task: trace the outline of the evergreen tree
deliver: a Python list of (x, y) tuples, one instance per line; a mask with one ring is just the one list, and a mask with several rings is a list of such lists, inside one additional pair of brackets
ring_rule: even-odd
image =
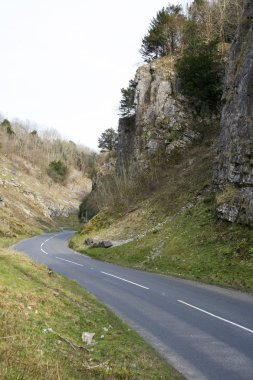
[(212, 108), (216, 107), (221, 96), (221, 76), (223, 67), (220, 55), (217, 48), (217, 41), (204, 42), (200, 39), (196, 39), (185, 49), (182, 57), (177, 61), (176, 65), (177, 73), (181, 80), (182, 92), (187, 96), (197, 99), (201, 102), (207, 104)]
[(118, 135), (116, 131), (112, 128), (109, 128), (102, 133), (100, 138), (98, 140), (98, 147), (103, 150), (103, 149), (111, 151), (115, 149), (116, 149), (117, 144), (118, 140)]
[(135, 114), (135, 106), (134, 102), (136, 85), (137, 85), (135, 81), (134, 80), (130, 80), (129, 82), (129, 86), (125, 89), (123, 88), (121, 89), (122, 97), (121, 102), (120, 100), (120, 105), (119, 109), (121, 116), (125, 117), (129, 117)]
[(171, 5), (166, 8), (162, 8), (157, 14), (155, 18), (152, 19), (147, 35), (143, 38), (140, 53), (141, 51), (142, 56), (146, 62), (150, 62), (154, 59), (170, 54), (174, 54), (180, 46), (182, 34), (182, 30), (185, 19), (183, 14), (181, 5)]

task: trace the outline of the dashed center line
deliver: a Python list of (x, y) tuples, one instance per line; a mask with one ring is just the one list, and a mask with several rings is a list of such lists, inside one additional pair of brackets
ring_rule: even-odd
[(179, 302), (183, 304), (199, 311), (215, 318), (223, 321), (227, 323), (242, 329), (253, 334), (253, 330), (252, 330), (241, 325), (233, 322), (229, 320), (223, 318), (207, 311), (190, 304), (181, 300), (176, 300)]
[(117, 276), (111, 274), (106, 272), (100, 271), (100, 273), (116, 278), (120, 280), (134, 285), (145, 289), (149, 290), (149, 288), (134, 282), (128, 280)]
[(64, 259), (60, 257), (57, 257), (56, 255), (56, 259), (57, 259), (73, 264), (79, 266), (84, 267), (84, 265), (78, 263), (65, 259)]

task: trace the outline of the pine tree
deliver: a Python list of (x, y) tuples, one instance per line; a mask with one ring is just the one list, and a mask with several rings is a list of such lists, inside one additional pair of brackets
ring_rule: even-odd
[(147, 35), (143, 38), (140, 53), (141, 51), (142, 56), (146, 62), (150, 62), (154, 59), (170, 54), (174, 54), (180, 46), (182, 34), (183, 25), (185, 21), (185, 17), (182, 12), (182, 8), (181, 5), (171, 5), (166, 8), (162, 8), (157, 14), (155, 18), (152, 19)]
[(217, 41), (211, 41), (207, 43), (198, 38), (185, 49), (182, 57), (177, 61), (176, 65), (177, 73), (181, 80), (182, 92), (187, 96), (197, 99), (202, 103), (204, 103), (213, 108), (217, 106), (221, 96), (221, 78), (223, 67), (221, 57), (216, 46), (218, 45)]
[(134, 102), (136, 85), (137, 85), (135, 81), (134, 80), (130, 80), (129, 82), (129, 86), (125, 89), (123, 88), (121, 89), (122, 97), (121, 101), (120, 102), (120, 108), (119, 106), (120, 115), (124, 117), (129, 117), (135, 114), (135, 106)]
[(118, 135), (116, 131), (112, 128), (109, 128), (102, 133), (100, 138), (98, 140), (98, 147), (103, 150), (104, 149), (110, 151), (114, 150), (116, 148), (118, 139)]

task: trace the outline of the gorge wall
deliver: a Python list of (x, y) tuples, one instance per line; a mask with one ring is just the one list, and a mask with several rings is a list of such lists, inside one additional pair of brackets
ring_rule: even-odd
[(198, 114), (195, 109), (189, 102), (180, 92), (180, 83), (176, 76), (173, 68), (174, 64), (169, 57), (165, 57), (141, 66), (138, 68), (135, 78), (136, 87), (135, 96), (135, 115), (128, 118), (120, 118), (118, 131), (119, 135), (116, 168), (119, 173), (124, 168), (133, 173), (139, 170), (148, 169), (150, 160), (159, 152), (163, 156), (165, 160), (178, 150), (181, 151), (201, 137), (200, 131), (206, 127), (203, 126), (212, 124), (217, 118), (204, 112)]
[(218, 151), (218, 163), (214, 173), (214, 184), (217, 194), (218, 214), (220, 218), (233, 222), (237, 222), (253, 225), (253, 138), (252, 134), (253, 130), (253, 2), (248, 0), (246, 6), (241, 26), (231, 47), (226, 76), (225, 81), (223, 99), (224, 103), (221, 122), (221, 130)]

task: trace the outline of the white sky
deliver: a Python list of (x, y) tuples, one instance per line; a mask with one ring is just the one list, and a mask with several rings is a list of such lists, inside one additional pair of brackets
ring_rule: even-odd
[[(164, 0), (7, 0), (0, 0), (0, 49), (1, 53), (0, 66), (0, 113), (10, 120), (15, 118), (36, 123), (41, 127), (57, 129), (63, 137), (96, 149), (98, 138), (104, 130), (111, 127), (117, 129), (118, 121), (118, 108), (121, 97), (121, 87), (127, 87), (129, 80), (133, 78), (136, 70), (142, 61), (139, 51), (142, 39), (147, 32), (151, 20), (161, 8), (169, 4)], [(170, 3), (186, 5), (187, 0), (171, 0)]]

